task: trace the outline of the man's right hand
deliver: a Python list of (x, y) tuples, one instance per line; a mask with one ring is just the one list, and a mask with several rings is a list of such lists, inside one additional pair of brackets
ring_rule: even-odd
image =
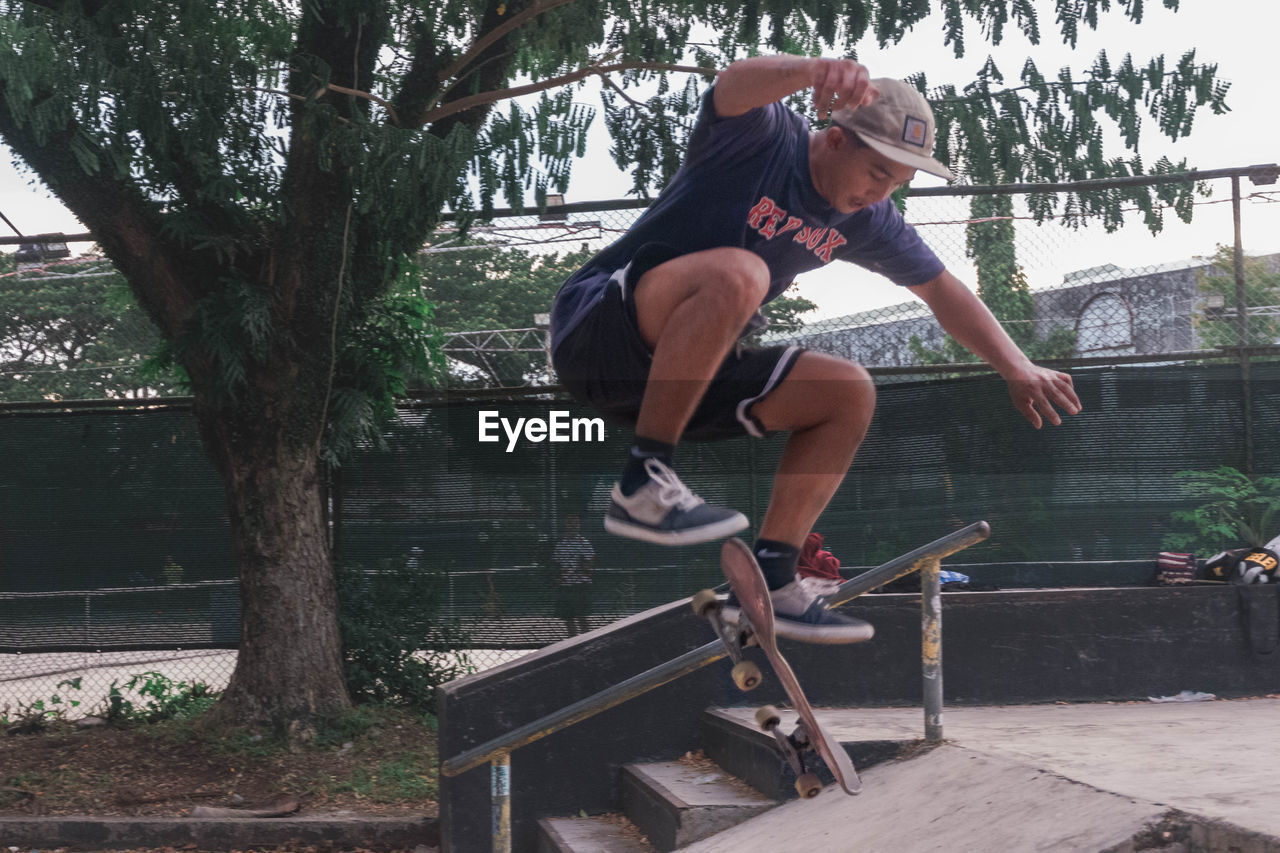
[(833, 112), (844, 107), (856, 108), (874, 103), (879, 93), (871, 83), (868, 69), (856, 61), (847, 59), (814, 59), (811, 71), (811, 84), (813, 89), (815, 110), (820, 118), (827, 118)]

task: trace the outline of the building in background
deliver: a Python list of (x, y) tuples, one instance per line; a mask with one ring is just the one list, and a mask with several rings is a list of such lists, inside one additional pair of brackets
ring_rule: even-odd
[[(1209, 348), (1202, 339), (1200, 322), (1218, 312), (1231, 312), (1229, 307), (1212, 305), (1200, 283), (1206, 278), (1229, 276), (1208, 258), (1194, 259), (1132, 270), (1109, 265), (1067, 273), (1061, 286), (1032, 291), (1037, 339), (1045, 340), (1056, 327), (1075, 331), (1075, 356), (1084, 358), (1183, 353)], [(914, 301), (808, 324), (798, 332), (766, 336), (766, 342), (795, 344), (838, 355), (869, 367), (897, 367), (919, 363), (910, 346), (914, 337), (927, 350), (941, 350), (944, 340), (943, 332), (924, 303)], [(1270, 273), (1280, 273), (1280, 253), (1249, 258)], [(1251, 313), (1268, 310), (1280, 314), (1280, 306), (1252, 306)]]

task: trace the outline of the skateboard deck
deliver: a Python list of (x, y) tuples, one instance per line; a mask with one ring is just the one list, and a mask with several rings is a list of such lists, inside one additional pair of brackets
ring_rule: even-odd
[[(815, 751), (846, 793), (855, 794), (861, 790), (861, 783), (855, 768), (844, 748), (820, 726), (794, 672), (777, 647), (773, 608), (764, 577), (750, 550), (741, 540), (734, 538), (726, 541), (721, 551), (721, 567), (742, 609), (737, 627), (726, 626), (714, 610), (713, 625), (735, 661), (734, 679), (741, 689), (751, 689), (759, 680), (758, 670), (750, 677), (754, 665), (742, 661), (741, 646), (752, 641), (760, 646), (801, 720), (797, 730), (789, 737), (778, 731), (779, 718), (775, 709), (763, 708), (755, 717), (764, 729), (774, 735), (784, 756), (796, 771), (798, 777), (807, 776), (803, 756), (806, 747)], [(808, 784), (796, 783), (802, 796), (814, 796), (820, 788), (814, 779)]]

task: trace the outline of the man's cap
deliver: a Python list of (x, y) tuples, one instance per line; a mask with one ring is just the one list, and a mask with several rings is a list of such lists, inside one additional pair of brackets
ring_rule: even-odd
[(936, 127), (932, 109), (920, 92), (908, 83), (893, 78), (878, 78), (870, 81), (880, 94), (873, 104), (852, 109), (846, 108), (834, 112), (831, 117), (833, 123), (854, 133), (873, 150), (896, 162), (950, 180), (956, 178), (950, 169), (932, 156)]

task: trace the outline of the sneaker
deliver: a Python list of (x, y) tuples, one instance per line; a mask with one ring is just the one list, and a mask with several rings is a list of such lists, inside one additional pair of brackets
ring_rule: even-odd
[(605, 530), (613, 534), (658, 544), (681, 545), (700, 543), (728, 537), (748, 526), (748, 519), (739, 512), (726, 508), (709, 506), (682, 483), (672, 469), (657, 459), (647, 459), (644, 466), (651, 480), (629, 497), (623, 495), (618, 484), (614, 485), (604, 523)]
[(801, 586), (806, 588), (816, 596), (823, 597), (827, 597), (838, 591), (842, 582), (834, 579), (808, 576), (797, 576), (797, 580)]
[[(812, 644), (844, 644), (861, 642), (871, 639), (875, 631), (871, 624), (829, 609), (824, 599), (814, 593), (810, 585), (801, 580), (796, 580), (770, 594), (775, 616), (775, 633), (779, 637)], [(723, 616), (728, 623), (737, 625), (741, 612), (735, 597), (731, 592), (722, 609)]]

